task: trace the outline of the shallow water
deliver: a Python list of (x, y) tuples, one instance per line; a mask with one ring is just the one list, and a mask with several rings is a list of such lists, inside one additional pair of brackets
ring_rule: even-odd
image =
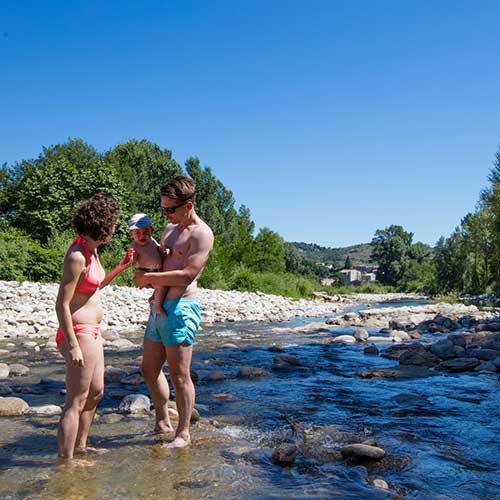
[[(125, 417), (117, 423), (106, 423), (106, 415), (116, 409), (122, 395), (131, 392), (147, 393), (146, 387), (109, 384), (98, 410), (101, 418), (93, 424), (90, 444), (109, 448), (109, 453), (96, 458), (94, 467), (63, 468), (56, 464), (56, 417), (29, 417), (2, 419), (0, 462), (1, 471), (0, 498), (86, 498), (247, 499), (259, 497), (263, 499), (380, 499), (401, 497), (409, 499), (491, 499), (500, 497), (500, 481), (497, 472), (500, 466), (500, 401), (497, 376), (482, 374), (437, 374), (427, 378), (398, 380), (362, 379), (355, 374), (362, 369), (396, 365), (393, 361), (380, 357), (363, 355), (363, 346), (326, 343), (335, 330), (300, 333), (273, 329), (304, 324), (306, 320), (296, 319), (288, 324), (235, 323), (205, 328), (198, 339), (192, 366), (200, 378), (214, 370), (225, 372), (226, 380), (214, 383), (197, 382), (196, 387), (202, 422), (193, 426), (193, 445), (189, 450), (163, 451), (152, 434), (153, 418)], [(17, 394), (31, 404), (64, 403), (60, 390), (65, 368), (59, 359), (48, 360), (38, 353), (39, 360), (29, 378), (16, 379), (16, 390), (40, 394)], [(307, 439), (292, 468), (282, 468), (271, 463), (270, 456), (275, 445), (293, 440), (287, 416), (304, 426)], [(337, 459), (339, 446), (351, 442), (359, 442), (374, 438), (388, 456), (376, 464), (357, 465)], [(302, 365), (285, 372), (271, 370), (276, 353), (269, 350), (271, 345), (297, 357)], [(140, 348), (128, 352), (106, 354), (106, 363), (129, 368), (137, 364)], [(241, 365), (259, 367), (269, 371), (269, 376), (251, 380), (235, 378)], [(389, 492), (370, 485), (373, 478), (383, 478), (390, 486)], [(222, 347), (226, 342), (236, 344), (238, 348)], [(129, 336), (139, 343), (138, 333)]]

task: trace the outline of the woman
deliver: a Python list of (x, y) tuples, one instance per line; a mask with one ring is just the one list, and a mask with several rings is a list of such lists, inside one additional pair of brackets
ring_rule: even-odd
[(71, 224), (78, 234), (65, 255), (61, 282), (56, 303), (56, 311), (59, 322), (59, 327), (56, 337), (56, 343), (66, 362), (66, 402), (59, 422), (58, 435), (59, 457), (72, 460), (74, 453), (84, 453), (91, 450), (87, 445), (87, 438), (97, 405), (103, 394), (104, 384), (104, 366), (103, 345), (100, 333), (100, 325), (103, 314), (99, 290), (108, 284), (118, 274), (132, 264), (133, 252), (127, 252), (116, 268), (106, 275), (103, 269), (96, 251), (99, 245), (109, 242), (117, 226), (120, 212), (117, 202), (110, 196), (98, 193), (83, 202), (73, 211)]

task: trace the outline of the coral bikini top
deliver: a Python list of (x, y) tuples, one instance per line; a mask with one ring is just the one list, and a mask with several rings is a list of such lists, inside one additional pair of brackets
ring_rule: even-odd
[(97, 255), (93, 256), (89, 250), (87, 242), (82, 236), (78, 235), (70, 246), (70, 248), (78, 244), (80, 244), (84, 250), (86, 259), (86, 269), (85, 276), (81, 284), (75, 290), (75, 292), (86, 294), (92, 294), (97, 290), (98, 290), (105, 276), (105, 272), (101, 265)]

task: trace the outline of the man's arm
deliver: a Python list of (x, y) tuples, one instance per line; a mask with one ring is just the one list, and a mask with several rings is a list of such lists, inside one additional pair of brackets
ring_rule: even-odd
[(213, 235), (209, 229), (203, 229), (192, 234), (189, 250), (187, 254), (184, 268), (178, 270), (174, 270), (155, 273), (144, 273), (140, 271), (136, 271), (135, 278), (135, 284), (139, 287), (143, 287), (150, 285), (155, 287), (160, 286), (187, 286), (199, 275), (206, 263), (213, 246)]

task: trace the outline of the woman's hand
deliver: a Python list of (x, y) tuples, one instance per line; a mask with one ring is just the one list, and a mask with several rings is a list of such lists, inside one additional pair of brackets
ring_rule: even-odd
[(83, 367), (84, 365), (84, 360), (82, 352), (79, 345), (76, 345), (72, 347), (70, 346), (69, 352), (69, 356), (72, 364), (75, 366)]
[(133, 248), (129, 247), (124, 256), (118, 265), (121, 271), (129, 267), (134, 264), (135, 252)]

